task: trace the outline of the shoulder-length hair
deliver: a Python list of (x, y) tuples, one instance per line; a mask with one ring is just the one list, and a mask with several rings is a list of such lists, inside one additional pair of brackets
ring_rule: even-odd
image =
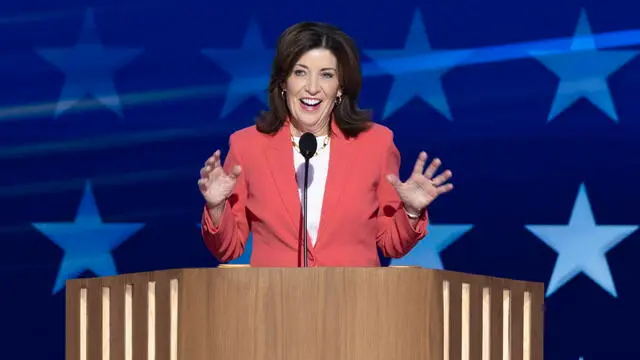
[(371, 116), (368, 110), (357, 109), (357, 100), (362, 86), (362, 76), (358, 52), (354, 40), (345, 33), (333, 25), (316, 22), (301, 22), (290, 27), (281, 34), (277, 43), (276, 52), (272, 65), (271, 76), (268, 90), (269, 110), (262, 112), (256, 121), (257, 130), (262, 133), (273, 134), (280, 130), (290, 114), (286, 100), (283, 95), (283, 87), (300, 57), (310, 50), (321, 48), (329, 50), (336, 57), (338, 65), (338, 77), (341, 90), (341, 101), (335, 104), (333, 111), (333, 116), (335, 123), (346, 137), (354, 137), (371, 127)]

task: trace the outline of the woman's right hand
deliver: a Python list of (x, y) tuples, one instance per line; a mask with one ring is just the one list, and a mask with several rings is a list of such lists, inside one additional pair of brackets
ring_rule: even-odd
[(236, 181), (242, 170), (239, 165), (234, 165), (230, 173), (226, 173), (221, 165), (220, 156), (220, 151), (216, 150), (212, 156), (206, 162), (200, 172), (200, 178), (198, 181), (199, 188), (209, 208), (214, 208), (223, 207), (226, 199), (230, 196), (235, 185)]

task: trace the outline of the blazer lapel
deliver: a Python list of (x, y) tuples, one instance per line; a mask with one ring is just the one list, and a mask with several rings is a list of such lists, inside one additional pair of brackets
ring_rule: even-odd
[(269, 168), (274, 181), (277, 185), (278, 191), (284, 206), (296, 233), (299, 231), (301, 215), (301, 209), (297, 186), (293, 155), (293, 149), (290, 142), (290, 132), (288, 126), (284, 125), (274, 136), (273, 141), (268, 141), (266, 146), (265, 153)]
[(341, 198), (346, 180), (349, 176), (355, 156), (355, 150), (352, 145), (354, 139), (346, 139), (334, 121), (332, 125), (333, 132), (330, 145), (330, 149), (328, 175), (325, 187), (325, 191), (321, 213), (321, 217), (316, 245), (316, 247), (324, 240), (323, 235), (331, 225), (331, 220), (339, 211), (339, 202)]

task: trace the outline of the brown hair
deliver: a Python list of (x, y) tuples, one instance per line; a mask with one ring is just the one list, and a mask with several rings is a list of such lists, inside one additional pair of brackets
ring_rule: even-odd
[(341, 101), (335, 105), (332, 111), (336, 124), (346, 137), (355, 137), (370, 127), (371, 123), (370, 111), (358, 109), (356, 103), (361, 89), (362, 79), (358, 50), (353, 39), (333, 25), (316, 22), (301, 22), (288, 28), (280, 35), (276, 49), (276, 53), (272, 65), (271, 76), (268, 90), (269, 110), (263, 112), (256, 121), (256, 126), (259, 132), (267, 134), (275, 134), (284, 124), (285, 120), (289, 115), (289, 110), (285, 99), (282, 95), (282, 86), (286, 81), (300, 57), (308, 51), (319, 48), (329, 49), (337, 59), (339, 81), (342, 92)]

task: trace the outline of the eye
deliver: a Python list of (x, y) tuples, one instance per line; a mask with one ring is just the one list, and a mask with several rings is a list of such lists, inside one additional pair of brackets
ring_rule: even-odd
[(334, 76), (334, 74), (329, 72), (324, 72), (326, 73), (322, 73), (322, 77), (323, 77), (327, 79), (332, 79)]
[(305, 72), (303, 71), (305, 70), (298, 69), (294, 70), (293, 74), (296, 76), (304, 76)]

